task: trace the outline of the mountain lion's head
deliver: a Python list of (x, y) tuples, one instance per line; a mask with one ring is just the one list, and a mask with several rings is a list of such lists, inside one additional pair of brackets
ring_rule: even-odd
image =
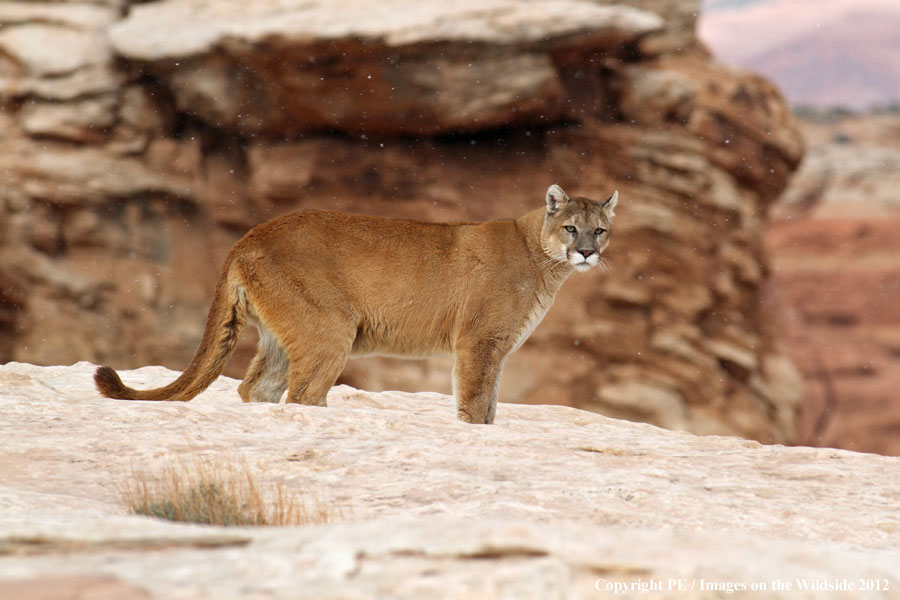
[(565, 262), (580, 271), (586, 271), (601, 264), (600, 254), (608, 247), (610, 226), (618, 198), (618, 191), (604, 201), (597, 201), (581, 197), (570, 198), (558, 185), (551, 185), (547, 192), (546, 198), (547, 208), (541, 236), (541, 242), (544, 250), (550, 258), (560, 263)]

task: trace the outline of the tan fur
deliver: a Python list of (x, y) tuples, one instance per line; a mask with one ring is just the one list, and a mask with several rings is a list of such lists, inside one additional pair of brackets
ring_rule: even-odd
[(245, 322), (250, 321), (260, 332), (259, 348), (238, 391), (245, 401), (277, 402), (286, 388), (288, 402), (324, 406), (326, 395), (350, 357), (376, 354), (415, 357), (454, 354), (453, 382), (459, 420), (474, 423), (493, 423), (500, 374), (506, 356), (520, 346), (545, 314), (562, 282), (573, 271), (602, 265), (600, 254), (607, 245), (610, 225), (618, 194), (602, 202), (579, 198), (569, 199), (557, 185), (547, 191), (546, 206), (516, 219), (471, 223), (429, 223), (316, 210), (293, 213), (255, 227), (234, 246), (227, 258), (214, 296), (202, 341), (190, 365), (176, 381), (162, 388), (140, 391), (125, 386), (111, 367), (99, 367), (94, 378), (99, 391), (109, 397), (133, 400), (188, 401), (202, 391), (222, 372)]

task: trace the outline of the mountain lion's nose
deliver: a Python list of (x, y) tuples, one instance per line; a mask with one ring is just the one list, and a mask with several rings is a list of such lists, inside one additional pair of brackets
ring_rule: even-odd
[(589, 257), (590, 255), (594, 254), (594, 250), (578, 250), (578, 251), (585, 259)]

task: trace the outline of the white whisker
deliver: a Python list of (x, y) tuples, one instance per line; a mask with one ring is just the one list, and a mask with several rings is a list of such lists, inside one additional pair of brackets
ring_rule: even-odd
[(539, 265), (542, 268), (550, 266), (550, 267), (557, 266), (561, 265), (566, 263), (567, 261), (554, 256), (549, 256), (542, 261)]
[(610, 273), (612, 269), (612, 265), (611, 261), (603, 257), (599, 257), (596, 268), (600, 269), (604, 273)]

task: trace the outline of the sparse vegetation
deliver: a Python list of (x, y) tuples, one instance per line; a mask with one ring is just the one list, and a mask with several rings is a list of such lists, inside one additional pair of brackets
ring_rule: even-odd
[(844, 118), (852, 116), (858, 112), (849, 107), (841, 106), (835, 106), (823, 107), (808, 105), (795, 105), (793, 108), (795, 115), (802, 120), (817, 123), (834, 123)]
[(895, 101), (884, 104), (873, 105), (867, 108), (859, 109), (843, 106), (831, 106), (823, 107), (808, 105), (793, 105), (793, 110), (797, 117), (805, 121), (816, 123), (832, 124), (848, 117), (872, 115), (891, 115), (900, 113), (900, 102)]
[(246, 464), (241, 462), (218, 462), (211, 459), (196, 459), (189, 462), (178, 462), (155, 474), (144, 471), (133, 471), (131, 477), (120, 489), (120, 501), (131, 513), (175, 521), (227, 526), (303, 525), (324, 523), (345, 520), (341, 511), (325, 504), (316, 498), (303, 499), (280, 483), (262, 490)]

